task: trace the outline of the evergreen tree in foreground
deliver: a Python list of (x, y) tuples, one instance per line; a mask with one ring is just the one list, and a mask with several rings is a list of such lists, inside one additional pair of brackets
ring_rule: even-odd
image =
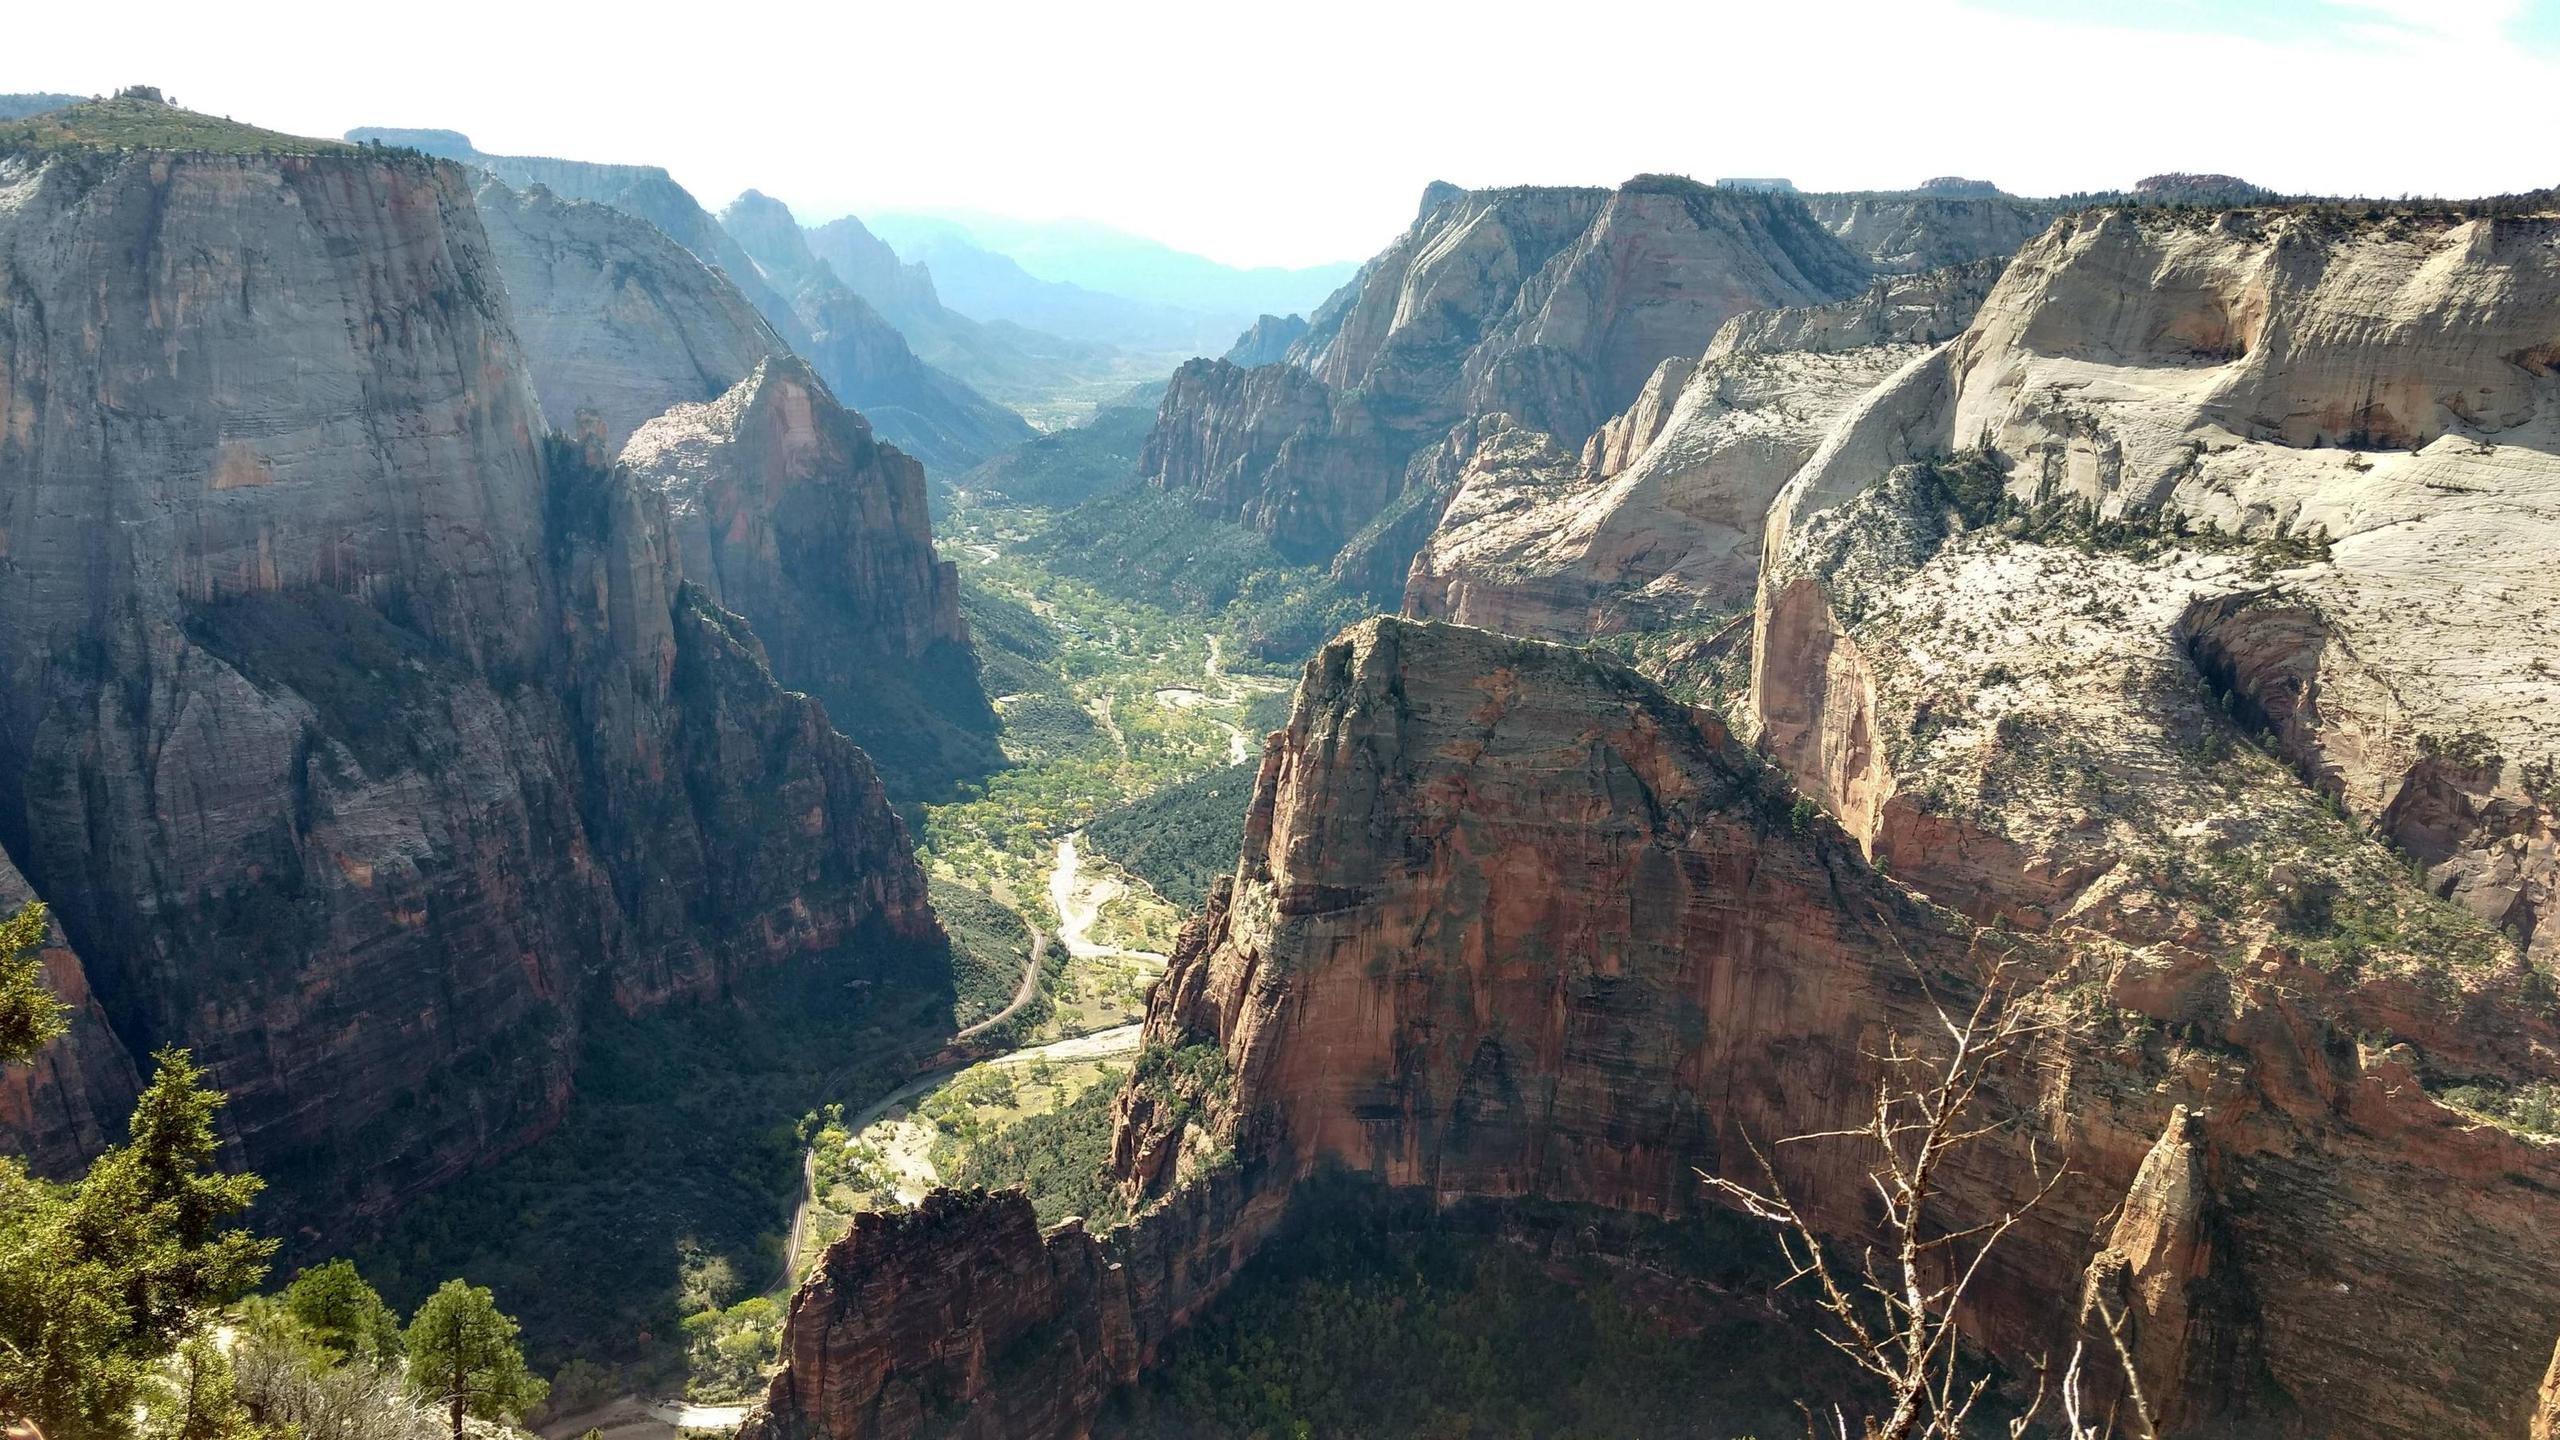
[[(21, 1160), (0, 1156), (0, 1419), (32, 1419), (51, 1440), (119, 1440), (133, 1431), (136, 1410), (164, 1361), (200, 1330), (213, 1311), (245, 1295), (263, 1275), (274, 1244), (227, 1225), (262, 1188), (257, 1177), (217, 1171), (214, 1117), (222, 1102), (184, 1050), (156, 1053), (154, 1078), (135, 1104), (128, 1142), (103, 1154), (79, 1182), (59, 1185), (30, 1176)], [(0, 1064), (23, 1063), (63, 1030), (62, 1008), (44, 988), (34, 950), (46, 933), (42, 907), (30, 905), (0, 924)], [(193, 1413), (229, 1415), (231, 1407), (208, 1391)], [(198, 1426), (191, 1440), (215, 1433)]]
[(409, 1357), (409, 1383), (414, 1393), (448, 1410), (454, 1440), (462, 1440), (467, 1416), (493, 1420), (514, 1417), (540, 1404), (548, 1392), (548, 1384), (530, 1374), (517, 1341), (518, 1322), (497, 1310), (491, 1290), (450, 1279), (420, 1306), (404, 1335)]

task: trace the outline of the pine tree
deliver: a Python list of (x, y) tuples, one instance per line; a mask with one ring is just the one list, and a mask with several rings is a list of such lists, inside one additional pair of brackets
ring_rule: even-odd
[(448, 1409), (454, 1440), (463, 1440), (466, 1418), (500, 1419), (518, 1415), (540, 1404), (549, 1390), (546, 1383), (530, 1374), (517, 1341), (518, 1322), (497, 1310), (491, 1290), (456, 1279), (448, 1281), (419, 1307), (406, 1332), (411, 1390), (422, 1398)]

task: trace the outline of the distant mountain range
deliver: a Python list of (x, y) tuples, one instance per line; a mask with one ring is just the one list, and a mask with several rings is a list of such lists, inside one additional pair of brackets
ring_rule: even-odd
[(0, 120), (18, 119), (56, 109), (78, 102), (83, 97), (52, 93), (14, 93), (0, 95)]
[(361, 126), (346, 133), (349, 141), (403, 146), (473, 166), (520, 190), (539, 186), (563, 198), (603, 204), (646, 220), (729, 278), (795, 351), (810, 360), (838, 398), (867, 417), (882, 435), (935, 470), (963, 470), (1034, 433), (1021, 417), (917, 356), (894, 326), (792, 241), (778, 241), (759, 252), (706, 210), (661, 167), (482, 153), (459, 131)]
[(1200, 311), (1254, 316), (1266, 312), (1280, 314), (1310, 311), (1355, 274), (1357, 263), (1344, 261), (1299, 268), (1233, 266), (1099, 223), (1075, 220), (1036, 221), (970, 211), (887, 212), (871, 219), (871, 228), (900, 251), (926, 237), (957, 238), (1012, 260), (1033, 277), (1119, 296)]

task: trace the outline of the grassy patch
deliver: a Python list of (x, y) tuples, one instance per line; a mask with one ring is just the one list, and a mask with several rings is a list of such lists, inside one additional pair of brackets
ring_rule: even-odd
[(338, 141), (285, 134), (148, 100), (117, 98), (81, 103), (0, 125), (0, 153), (54, 154), (105, 151), (159, 151), (223, 155), (310, 155), (358, 153), (359, 147)]
[(1013, 909), (984, 893), (945, 877), (931, 881), (932, 902), (951, 940), (955, 1022), (965, 1026), (1002, 1010), (1015, 997), (1031, 955), (1032, 939), (1029, 927)]

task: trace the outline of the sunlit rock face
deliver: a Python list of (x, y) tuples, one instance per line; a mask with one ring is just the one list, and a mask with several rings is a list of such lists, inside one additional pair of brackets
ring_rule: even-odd
[[(1149, 1006), (1149, 1055), (1121, 1097), (1113, 1162), (1141, 1217), (1100, 1242), (1106, 1253), (1180, 1254), (1181, 1297), (1209, 1296), (1269, 1231), (1263, 1216), (1303, 1177), (1341, 1166), (1440, 1197), (1536, 1197), (1678, 1218), (1707, 1203), (1692, 1167), (1757, 1179), (1745, 1141), (1858, 1125), (1872, 1102), (1885, 1037), (1934, 1031), (1929, 995), (1961, 1000), (1999, 952), (2052, 976), (2055, 1026), (1987, 1104), (2004, 1124), (1945, 1171), (1944, 1224), (1984, 1221), (2022, 1204), (2054, 1156), (2071, 1171), (1978, 1281), (1974, 1331), (1994, 1352), (2024, 1360), (2066, 1341), (2093, 1285), (2128, 1322), (2145, 1390), (2175, 1435), (2509, 1435), (2527, 1423), (2548, 1353), (2500, 1337), (2540, 1333), (2560, 1296), (2560, 1257), (2499, 1242), (2560, 1220), (2554, 1152), (2437, 1102), (2419, 1071), (2437, 1063), (2519, 1079), (2548, 1068), (2548, 1010), (2496, 975), (2462, 975), (2449, 992), (2322, 972), (2268, 944), (2239, 959), (2172, 941), (2130, 943), (2098, 918), (2033, 937), (1922, 903), (1709, 717), (1587, 653), (1440, 625), (1379, 619), (1349, 631), (1309, 664), (1291, 722), (1267, 746), (1239, 869), (1190, 928)], [(1001, 1202), (951, 1202), (966, 1243), (844, 1241), (794, 1307), (788, 1368), (759, 1423), (765, 1435), (1080, 1434), (1093, 1412), (1046, 1408), (1149, 1355), (1186, 1307), (1074, 1298), (1094, 1240), (1070, 1226), (1033, 1248)], [(1780, 1148), (1784, 1182), (1827, 1231), (1850, 1240), (1870, 1222), (1863, 1153), (1831, 1143)], [(873, 1294), (938, 1296), (931, 1341), (875, 1333)], [(903, 1385), (944, 1397), (930, 1425), (876, 1419)], [(949, 1379), (952, 1354), (1010, 1357)], [(1128, 1334), (1126, 1352), (1058, 1337)], [(1022, 1376), (1074, 1380), (1017, 1392)]]
[(876, 439), (862, 417), (840, 406), (807, 365), (786, 354), (766, 360), (728, 392), (707, 403), (678, 406), (642, 426), (620, 456), (634, 481), (664, 497), (684, 573), (720, 604), (750, 621), (782, 683), (820, 699), (839, 728), (862, 745), (897, 792), (919, 792), (1001, 767), (995, 716), (984, 695), (960, 611), (956, 570), (935, 554), (922, 466)]
[(1793, 199), (1647, 176), (1617, 190), (1536, 188), (1436, 193), (1411, 228), (1313, 316), (1277, 368), (1194, 361), (1169, 390), (1140, 470), (1151, 482), (1212, 514), (1263, 529), (1290, 554), (1328, 557), (1395, 500), (1414, 455), (1466, 418), (1501, 413), (1572, 448), (1630, 404), (1666, 357), (1699, 352), (1726, 318), (1747, 309), (1835, 300), (1861, 287), (1870, 270)]
[(787, 351), (782, 340), (729, 281), (647, 222), (605, 205), (565, 200), (538, 185), (521, 193), (492, 178), (477, 187), (474, 198), (505, 282), (516, 331), (547, 425), (564, 434), (595, 430), (609, 451), (618, 448), (644, 423), (673, 406), (713, 400), (751, 373), (765, 357)]
[(1724, 323), (1699, 356), (1665, 359), (1628, 408), (1585, 441), (1577, 463), (1559, 463), (1551, 437), (1540, 445), (1517, 433), (1476, 449), (1406, 580), (1404, 613), (1568, 642), (1617, 633), (1673, 631), (1738, 615), (1753, 603), (1768, 505), (1839, 420), (1882, 381), (1965, 328), (2002, 269), (1998, 259), (1879, 281), (1854, 298), (1828, 305), (1748, 311)]

